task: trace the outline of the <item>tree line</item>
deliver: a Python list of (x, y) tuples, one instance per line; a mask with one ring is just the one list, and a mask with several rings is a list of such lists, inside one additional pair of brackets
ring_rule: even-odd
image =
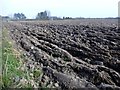
[[(50, 12), (49, 11), (46, 11), (38, 13), (35, 19), (39, 19), (46, 20), (50, 19)], [(13, 19), (16, 20), (25, 20), (27, 17), (26, 18), (25, 14), (21, 13), (14, 13)]]
[[(71, 19), (83, 19), (83, 17), (71, 18), (73, 17), (63, 17), (63, 18), (55, 16), (50, 16), (50, 12), (45, 10), (45, 11), (37, 13), (36, 17), (33, 19), (40, 20), (58, 20)], [(14, 13), (13, 17), (11, 18), (7, 16), (2, 18), (4, 18), (4, 20), (10, 20), (8, 19), (15, 20), (26, 20), (27, 18), (24, 13)]]

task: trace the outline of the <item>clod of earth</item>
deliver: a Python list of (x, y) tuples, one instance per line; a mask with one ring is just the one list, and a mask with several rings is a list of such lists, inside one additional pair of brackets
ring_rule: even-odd
[[(77, 88), (86, 87), (102, 89), (105, 88), (119, 88), (120, 90), (120, 68), (119, 70), (120, 64), (120, 33), (118, 28), (117, 30), (117, 22), (114, 20), (102, 20), (95, 20), (91, 21), (85, 19), (86, 21), (83, 20), (83, 22), (78, 20), (58, 21), (46, 21), (38, 22), (40, 21), (30, 22), (29, 21), (23, 22), (12, 22), (4, 23), (7, 28), (7, 29), (11, 31), (11, 37), (15, 40), (17, 45), (19, 49), (22, 49), (23, 53), (30, 59), (35, 62), (39, 63), (40, 66), (43, 70), (43, 74), (41, 81), (39, 85), (41, 86), (43, 85), (47, 87), (54, 86), (52, 87), (71, 88)], [(33, 75), (38, 78), (40, 73), (39, 71), (35, 71)], [(102, 24), (98, 23), (100, 22), (104, 24)]]

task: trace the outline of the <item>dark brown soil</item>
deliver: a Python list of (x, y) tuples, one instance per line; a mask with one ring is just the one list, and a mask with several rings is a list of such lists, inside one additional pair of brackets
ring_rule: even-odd
[(105, 88), (119, 88), (120, 86), (120, 29), (118, 29), (116, 20), (110, 20), (104, 19), (100, 20), (94, 19), (96, 20), (79, 20), (57, 21), (31, 21), (11, 22), (5, 23), (5, 26), (11, 31), (11, 35), (14, 40), (15, 40), (18, 47), (19, 48), (23, 50), (25, 56), (29, 57), (32, 60), (39, 63), (40, 67), (42, 68), (44, 73), (42, 78), (41, 80), (40, 87), (45, 82), (47, 86), (48, 85), (52, 82), (54, 83), (55, 87), (60, 87), (65, 89), (68, 88), (79, 88), (83, 87), (98, 88), (100, 89)]

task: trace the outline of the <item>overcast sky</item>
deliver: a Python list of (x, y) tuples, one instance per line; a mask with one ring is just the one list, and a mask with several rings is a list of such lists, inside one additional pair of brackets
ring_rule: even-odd
[(19, 13), (17, 12), (23, 13), (29, 18), (34, 18), (37, 14), (37, 13), (45, 10), (49, 10), (50, 11), (52, 16), (57, 16), (61, 17), (65, 16), (76, 17), (117, 17), (118, 15), (118, 1), (120, 0), (0, 0), (0, 15), (13, 15), (15, 13)]

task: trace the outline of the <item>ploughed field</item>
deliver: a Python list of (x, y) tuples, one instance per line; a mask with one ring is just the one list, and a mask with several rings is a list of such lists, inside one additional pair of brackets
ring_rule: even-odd
[(72, 20), (50, 21), (13, 21), (4, 23), (5, 26), (10, 32), (11, 37), (15, 40), (17, 48), (23, 52), (26, 57), (28, 57), (28, 61), (29, 61), (28, 67), (31, 69), (30, 64), (35, 65), (31, 61), (36, 62), (39, 67), (43, 69), (43, 73), (42, 77), (37, 80), (40, 81), (39, 86), (41, 86), (43, 82), (46, 86), (51, 84), (51, 83), (56, 87), (67, 88), (71, 88), (76, 87), (74, 88), (87, 87), (101, 88), (108, 87), (120, 87), (120, 30), (117, 25), (117, 21), (112, 19), (93, 19), (95, 20), (87, 19), (89, 20), (84, 19), (82, 20)]

